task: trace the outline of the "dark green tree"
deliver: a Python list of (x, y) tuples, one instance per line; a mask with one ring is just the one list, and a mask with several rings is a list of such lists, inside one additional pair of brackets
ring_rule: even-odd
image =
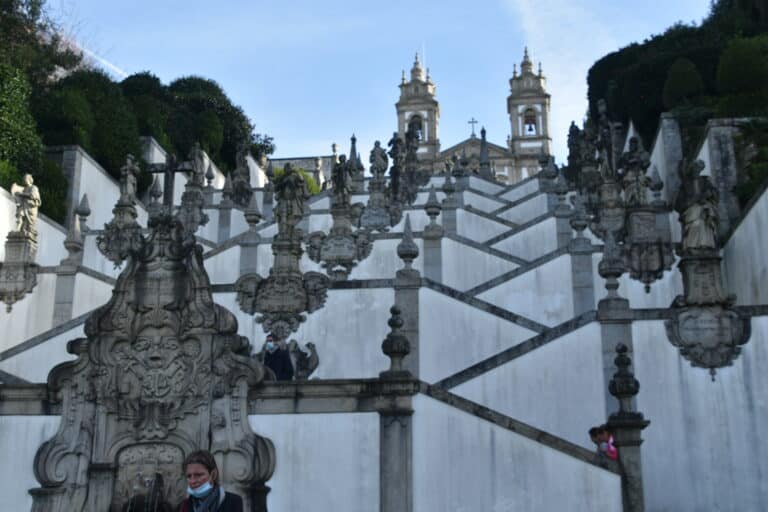
[[(42, 157), (42, 143), (36, 131), (36, 125), (29, 108), (30, 87), (25, 76), (21, 71), (6, 64), (0, 64), (0, 161), (6, 162), (3, 174), (0, 178), (0, 186), (7, 188), (11, 182), (17, 179), (19, 174), (36, 172), (40, 165)], [(13, 170), (18, 171), (16, 175)]]
[(663, 101), (665, 109), (671, 109), (681, 104), (688, 104), (695, 98), (703, 93), (704, 89), (704, 83), (701, 75), (693, 62), (685, 57), (682, 57), (675, 60), (669, 69), (663, 89)]

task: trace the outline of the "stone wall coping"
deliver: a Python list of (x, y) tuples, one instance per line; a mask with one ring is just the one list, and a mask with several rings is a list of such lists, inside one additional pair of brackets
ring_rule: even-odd
[(549, 211), (522, 224), (516, 225), (516, 227), (493, 237), (482, 243), (486, 245), (492, 246), (510, 237), (520, 233), (537, 224), (547, 220), (551, 217), (555, 217), (554, 212)]

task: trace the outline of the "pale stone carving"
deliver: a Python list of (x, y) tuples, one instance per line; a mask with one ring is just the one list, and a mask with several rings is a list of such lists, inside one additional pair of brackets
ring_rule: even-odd
[(338, 281), (346, 280), (354, 266), (369, 255), (372, 249), (372, 244), (367, 228), (361, 228), (353, 232), (352, 207), (350, 203), (351, 195), (350, 178), (351, 180), (350, 166), (342, 154), (339, 162), (334, 166), (332, 178), (332, 198), (331, 213), (333, 220), (333, 224), (328, 234), (321, 231), (310, 233), (308, 237), (307, 250), (308, 255), (313, 261), (320, 262), (332, 280)]
[(297, 226), (303, 216), (305, 200), (310, 197), (303, 177), (287, 163), (283, 175), (277, 179), (274, 186), (277, 203), (275, 213), (278, 224), (278, 232), (272, 243), (272, 251), (274, 255), (274, 263), (266, 279), (255, 273), (249, 273), (240, 277), (235, 284), (238, 302), (242, 310), (250, 314), (259, 314), (255, 320), (262, 324), (264, 331), (272, 333), (278, 340), (285, 340), (306, 318), (305, 313), (311, 313), (323, 306), (326, 298), (329, 281), (328, 277), (317, 272), (301, 273), (298, 263), (303, 252), (301, 242), (304, 233)]
[(294, 368), (294, 380), (307, 380), (319, 365), (319, 357), (314, 343), (309, 342), (305, 345), (308, 352), (304, 352), (300, 347), (298, 341), (294, 339), (289, 342), (288, 347), (289, 354)]
[(242, 208), (247, 208), (250, 202), (251, 197), (253, 193), (250, 180), (250, 173), (247, 162), (248, 151), (243, 145), (238, 152), (237, 157), (237, 165), (231, 176), (232, 197), (233, 203)]
[(692, 366), (708, 368), (714, 381), (716, 369), (732, 364), (741, 351), (740, 347), (748, 341), (751, 333), (750, 319), (733, 308), (735, 297), (726, 293), (723, 283), (717, 236), (717, 192), (707, 176), (700, 175), (704, 165), (699, 161), (689, 165), (682, 161), (679, 169), (681, 185), (675, 204), (683, 230), (683, 239), (679, 269), (682, 274), (684, 294), (676, 298), (672, 306), (673, 317), (665, 322), (668, 337), (671, 343), (679, 348), (681, 355), (691, 362)]
[(38, 210), (41, 202), (38, 188), (34, 184), (32, 176), (26, 173), (23, 178), (23, 185), (12, 184), (11, 191), (16, 201), (16, 229), (8, 233), (5, 245), (5, 261), (0, 264), (0, 300), (6, 304), (9, 313), (14, 303), (20, 300), (36, 286), (36, 277), (39, 267), (35, 262), (37, 247), (37, 236), (36, 225)]
[(375, 141), (374, 145), (369, 158), (372, 177), (369, 183), (369, 200), (362, 213), (360, 219), (360, 227), (369, 229), (375, 231), (385, 232), (389, 230), (391, 219), (389, 211), (387, 207), (385, 174), (388, 166), (388, 158), (386, 152), (381, 146), (379, 141)]
[[(247, 420), (247, 392), (265, 378), (265, 367), (251, 358), (249, 341), (238, 335), (235, 315), (213, 302), (210, 282), (203, 266), (202, 249), (180, 219), (161, 210), (149, 220), (149, 235), (129, 248), (126, 266), (118, 278), (111, 300), (87, 318), (84, 337), (70, 342), (67, 349), (78, 358), (53, 368), (48, 379), (51, 395), (62, 398), (62, 422), (56, 435), (40, 447), (35, 458), (35, 474), (43, 488), (32, 490), (35, 511), (125, 510), (128, 503), (150, 503), (177, 506), (185, 491), (180, 464), (185, 454), (202, 447), (211, 450), (219, 461), (223, 484), (244, 497), (248, 511), (264, 503), (264, 484), (276, 467), (273, 443), (252, 433)], [(143, 490), (135, 484), (142, 479), (153, 482)], [(164, 496), (140, 497), (143, 491)]]
[(36, 239), (37, 235), (36, 227), (36, 223), (38, 215), (38, 210), (41, 204), (41, 200), (38, 187), (34, 185), (34, 180), (30, 174), (25, 174), (22, 181), (23, 185), (12, 184), (11, 188), (11, 192), (16, 202), (16, 224), (15, 231), (22, 233), (29, 237)]
[(126, 162), (121, 169), (120, 180), (120, 200), (125, 203), (135, 204), (136, 200), (137, 180), (140, 169), (136, 163), (133, 155), (129, 154), (126, 157)]

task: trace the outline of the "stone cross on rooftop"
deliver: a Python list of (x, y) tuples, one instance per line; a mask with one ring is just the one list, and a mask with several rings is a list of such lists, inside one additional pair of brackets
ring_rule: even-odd
[(467, 123), (472, 125), (472, 128), (471, 137), (476, 137), (475, 132), (475, 124), (479, 123), (478, 122), (473, 116)]

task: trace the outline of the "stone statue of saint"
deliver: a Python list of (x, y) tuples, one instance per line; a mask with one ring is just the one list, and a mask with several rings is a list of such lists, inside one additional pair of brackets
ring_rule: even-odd
[(388, 165), (388, 158), (385, 150), (381, 146), (378, 140), (374, 142), (374, 147), (371, 152), (369, 160), (371, 164), (371, 171), (374, 176), (379, 177), (383, 176), (387, 169)]
[(129, 153), (126, 158), (126, 164), (121, 168), (120, 187), (121, 196), (120, 199), (124, 202), (130, 202), (131, 205), (136, 203), (137, 178), (139, 171), (139, 169), (135, 162), (135, 158)]
[(38, 188), (33, 184), (34, 180), (30, 174), (23, 175), (23, 186), (12, 184), (11, 191), (15, 199), (17, 207), (16, 212), (16, 230), (32, 237), (36, 237), (36, 223), (38, 214), (38, 210), (41, 204), (41, 200)]
[(275, 180), (275, 195), (278, 201), (276, 213), (280, 230), (289, 229), (295, 226), (302, 219), (304, 212), (304, 206), (305, 202), (310, 196), (306, 182), (301, 174), (297, 171), (288, 163), (284, 166), (284, 172), (280, 177)]
[(348, 203), (350, 198), (351, 190), (350, 186), (352, 166), (346, 159), (345, 155), (341, 155), (338, 163), (335, 164), (332, 173), (332, 180), (334, 200), (336, 203), (341, 204)]
[(680, 214), (680, 219), (683, 229), (682, 244), (684, 253), (686, 251), (717, 248), (718, 206), (718, 193), (707, 176), (700, 175), (705, 166), (703, 162), (699, 160), (685, 168), (685, 164), (681, 164), (682, 186), (676, 202), (676, 209)]

